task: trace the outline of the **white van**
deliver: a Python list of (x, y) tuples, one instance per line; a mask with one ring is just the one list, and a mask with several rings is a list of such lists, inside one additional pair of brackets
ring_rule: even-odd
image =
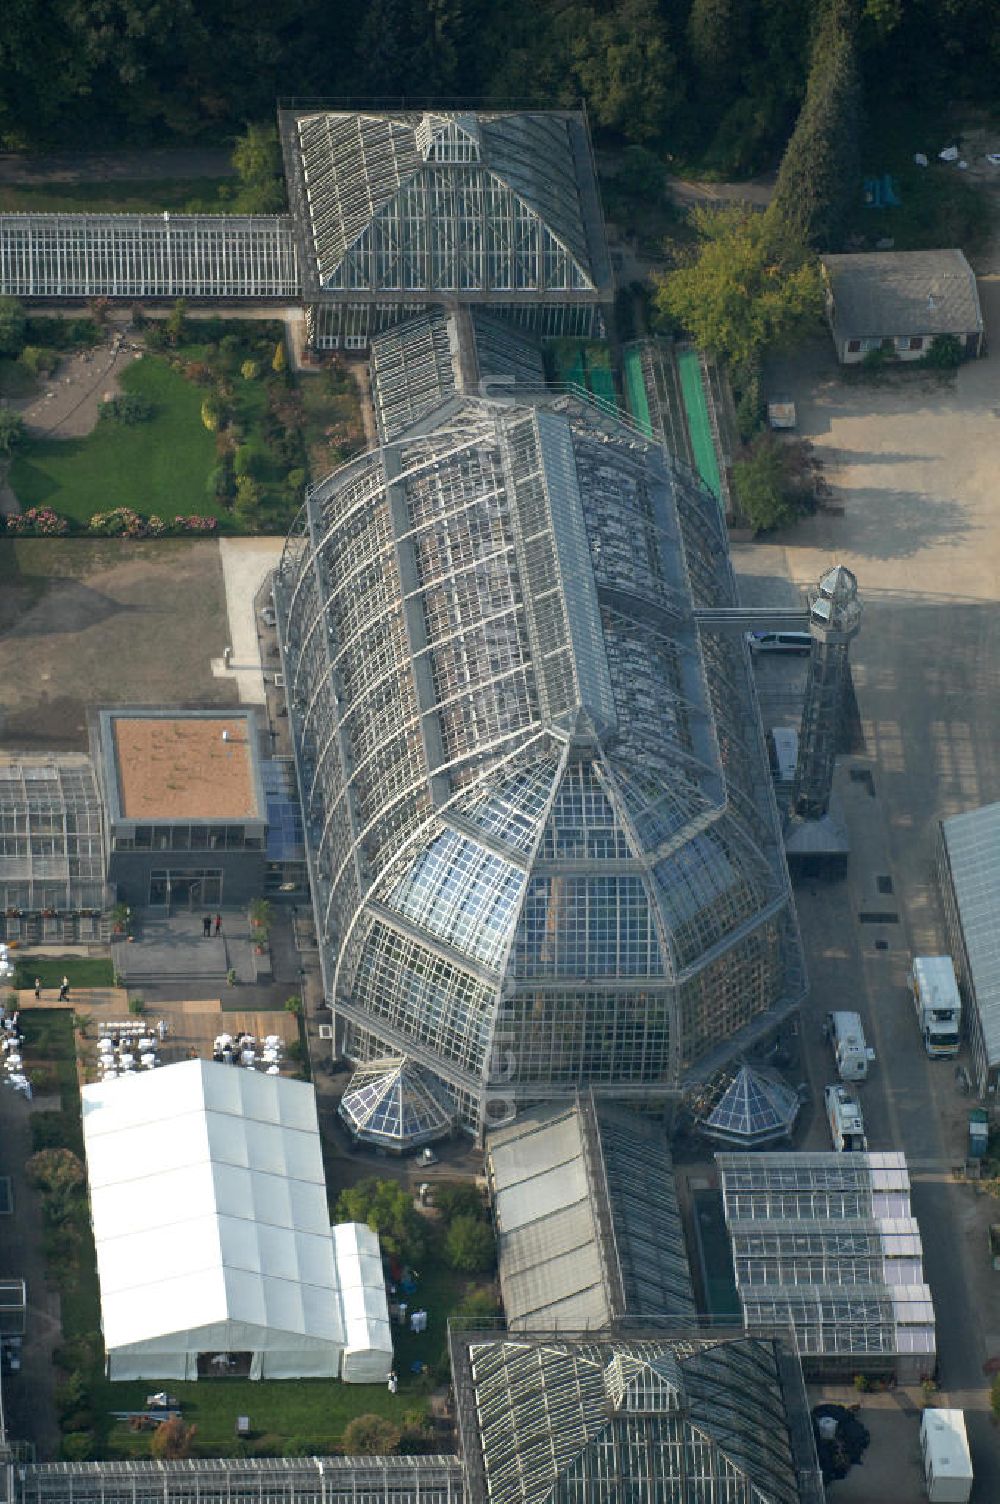
[(824, 1031), (832, 1046), (839, 1075), (842, 1080), (861, 1081), (867, 1078), (869, 1067), (875, 1059), (875, 1050), (867, 1046), (860, 1014), (856, 1012), (835, 1011), (827, 1014)]
[(812, 639), (808, 631), (761, 632), (752, 631), (746, 634), (752, 652), (807, 654), (811, 652)]
[(837, 1152), (866, 1152), (868, 1147), (861, 1108), (854, 1094), (840, 1083), (825, 1087), (825, 1102), (833, 1146)]
[(773, 777), (777, 783), (791, 784), (794, 780), (798, 762), (799, 734), (796, 729), (788, 727), (774, 727), (769, 729), (766, 735), (767, 749)]

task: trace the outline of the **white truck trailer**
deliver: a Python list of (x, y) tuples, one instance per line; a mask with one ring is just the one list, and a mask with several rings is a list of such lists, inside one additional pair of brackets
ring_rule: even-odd
[(866, 1080), (870, 1064), (875, 1060), (875, 1051), (867, 1045), (860, 1015), (856, 1012), (834, 1011), (827, 1015), (825, 1031), (832, 1046), (839, 1076), (843, 1080), (859, 1081)]
[(914, 1004), (926, 1052), (933, 1058), (950, 1058), (958, 1053), (960, 1039), (961, 999), (952, 961), (949, 956), (918, 956), (913, 959), (911, 982)]
[(933, 1504), (968, 1504), (973, 1486), (973, 1470), (966, 1432), (963, 1411), (956, 1409), (929, 1408), (922, 1413), (920, 1436), (928, 1500)]
[(825, 1087), (825, 1100), (828, 1119), (834, 1149), (839, 1152), (867, 1152), (868, 1147), (861, 1108), (855, 1096), (843, 1085), (836, 1084)]

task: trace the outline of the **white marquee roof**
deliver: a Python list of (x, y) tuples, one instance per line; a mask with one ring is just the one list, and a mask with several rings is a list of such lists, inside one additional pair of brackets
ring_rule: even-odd
[[(366, 1339), (349, 1313), (360, 1305), (362, 1322), (371, 1306), (370, 1347), (390, 1346), (377, 1237), (369, 1235), (367, 1304), (342, 1289), (329, 1217), (313, 1087), (200, 1059), (83, 1088), (83, 1119), (106, 1348), (110, 1352), (136, 1348), (191, 1351), (208, 1346), (293, 1349), (344, 1348), (351, 1324), (351, 1346), (362, 1347)], [(347, 1282), (359, 1285), (356, 1269)]]

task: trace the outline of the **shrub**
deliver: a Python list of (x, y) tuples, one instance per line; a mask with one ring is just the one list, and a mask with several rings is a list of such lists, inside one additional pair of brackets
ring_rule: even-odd
[(32, 376), (49, 376), (58, 364), (58, 355), (52, 350), (41, 346), (29, 344), (24, 347), (19, 358), (20, 362)]
[(443, 1220), (447, 1223), (458, 1217), (470, 1217), (485, 1221), (485, 1210), (482, 1197), (474, 1185), (467, 1182), (461, 1183), (443, 1183), (434, 1187), (434, 1204), (438, 1209)]
[(27, 440), (27, 430), (23, 419), (19, 413), (7, 408), (0, 408), (0, 454), (9, 455), (16, 449), (23, 446)]
[(234, 471), (237, 477), (258, 477), (260, 470), (262, 457), (259, 448), (251, 441), (237, 446), (233, 458)]
[(0, 355), (17, 357), (21, 352), (26, 342), (26, 331), (27, 323), (23, 307), (17, 299), (12, 297), (0, 297)]
[(260, 368), (258, 362), (250, 358), (246, 358), (242, 363), (240, 367), (240, 373), (244, 380), (251, 381), (255, 380), (259, 376)]
[(141, 303), (136, 302), (132, 305), (130, 313), (132, 326), (136, 329), (143, 328), (147, 322), (147, 318), (144, 307)]
[(128, 507), (119, 507), (105, 513), (96, 513), (91, 516), (88, 526), (90, 532), (100, 536), (122, 536), (136, 538), (144, 536), (144, 522), (141, 516)]
[(6, 529), (10, 534), (35, 536), (63, 536), (71, 530), (68, 519), (61, 517), (49, 508), (30, 508), (27, 512), (6, 517)]
[(98, 404), (99, 420), (112, 421), (129, 427), (149, 420), (153, 416), (154, 408), (148, 400), (136, 394), (124, 394)]
[(162, 1422), (153, 1434), (150, 1443), (150, 1454), (158, 1460), (178, 1460), (190, 1457), (193, 1442), (197, 1429), (194, 1425), (186, 1426), (181, 1417), (177, 1416)]
[(32, 1155), (25, 1164), (25, 1170), (31, 1183), (44, 1191), (56, 1191), (66, 1189), (74, 1189), (83, 1185), (86, 1177), (84, 1167), (79, 1158), (68, 1148), (61, 1147), (41, 1150)]
[(176, 346), (182, 343), (186, 334), (186, 314), (187, 304), (185, 299), (181, 298), (176, 300), (170, 313), (163, 326), (167, 341), (172, 345)]
[(213, 380), (213, 374), (211, 366), (203, 361), (194, 360), (186, 362), (183, 368), (183, 373), (186, 379), (196, 384), (205, 386), (210, 384)]
[(288, 471), (285, 482), (286, 488), (296, 499), (300, 499), (305, 487), (307, 478), (305, 468), (297, 467)]
[(80, 1431), (67, 1433), (62, 1437), (60, 1449), (63, 1460), (72, 1462), (89, 1460), (93, 1457), (96, 1445), (96, 1439), (94, 1433), (90, 1431)]
[(33, 1114), (30, 1118), (32, 1148), (35, 1153), (48, 1149), (60, 1149), (68, 1147), (77, 1140), (76, 1129), (77, 1125), (71, 1114), (60, 1111), (46, 1111)]
[(364, 1222), (377, 1232), (386, 1252), (416, 1263), (423, 1258), (426, 1248), (426, 1234), (424, 1221), (414, 1208), (412, 1197), (405, 1187), (394, 1181), (367, 1177), (340, 1194), (336, 1203), (336, 1220)]
[(344, 1427), (342, 1442), (345, 1456), (364, 1456), (393, 1454), (398, 1452), (402, 1438), (401, 1428), (388, 1418), (373, 1414), (364, 1414), (354, 1418)]
[(210, 395), (205, 398), (201, 405), (201, 420), (205, 428), (212, 432), (217, 431), (220, 425), (222, 414), (221, 404), (217, 398)]
[(955, 370), (962, 362), (964, 354), (962, 344), (958, 337), (952, 334), (943, 334), (935, 336), (930, 346), (919, 363), (924, 367), (944, 371)]
[(497, 1302), (492, 1292), (486, 1288), (480, 1287), (469, 1292), (464, 1299), (461, 1307), (453, 1319), (457, 1323), (473, 1330), (478, 1325), (489, 1324), (497, 1314)]
[(492, 1268), (495, 1256), (493, 1235), (490, 1226), (479, 1217), (460, 1215), (452, 1220), (445, 1237), (445, 1256), (451, 1268), (468, 1273), (484, 1273)]
[(284, 341), (282, 340), (277, 343), (275, 348), (271, 363), (272, 369), (276, 374), (281, 374), (285, 372), (287, 367), (287, 362)]
[(129, 1013), (134, 1016), (141, 1016), (145, 1014), (146, 1008), (144, 999), (141, 995), (137, 995), (129, 999), (128, 1008)]
[(165, 535), (168, 530), (168, 526), (164, 519), (155, 514), (151, 514), (146, 520), (145, 527), (147, 537), (159, 537)]
[(173, 527), (177, 531), (195, 533), (211, 533), (216, 531), (218, 526), (217, 519), (211, 516), (191, 515), (189, 516), (179, 516), (174, 519)]
[(807, 449), (800, 445), (784, 444), (769, 430), (757, 436), (733, 467), (735, 486), (741, 510), (754, 531), (758, 532), (789, 525), (811, 505), (811, 482)]

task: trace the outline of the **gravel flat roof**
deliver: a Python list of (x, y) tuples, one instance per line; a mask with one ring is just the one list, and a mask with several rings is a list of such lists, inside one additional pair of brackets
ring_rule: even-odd
[(113, 722), (121, 816), (130, 820), (216, 819), (222, 821), (261, 817), (255, 789), (249, 723), (242, 715), (209, 717), (115, 716)]

